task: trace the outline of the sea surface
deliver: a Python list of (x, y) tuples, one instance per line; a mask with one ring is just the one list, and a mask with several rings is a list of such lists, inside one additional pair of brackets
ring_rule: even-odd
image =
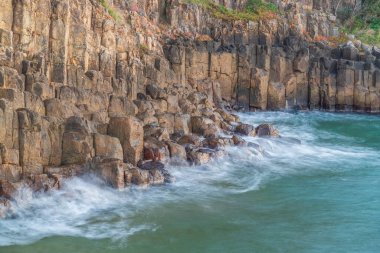
[(280, 132), (283, 138), (245, 138), (260, 146), (252, 147), (233, 147), (228, 149), (226, 156), (205, 166), (191, 167), (171, 166), (169, 169), (176, 179), (174, 183), (158, 187), (144, 188), (136, 187), (122, 191), (116, 191), (106, 186), (99, 180), (93, 177), (75, 178), (68, 182), (62, 191), (40, 194), (34, 197), (27, 188), (20, 192), (9, 217), (0, 221), (0, 253), (114, 253), (118, 252), (145, 253), (167, 252), (190, 253), (270, 253), (274, 252), (295, 253), (376, 253), (380, 252), (380, 117), (371, 115), (306, 112), (301, 113), (269, 112), (261, 113), (240, 114), (242, 121), (256, 125), (260, 123), (272, 123)]

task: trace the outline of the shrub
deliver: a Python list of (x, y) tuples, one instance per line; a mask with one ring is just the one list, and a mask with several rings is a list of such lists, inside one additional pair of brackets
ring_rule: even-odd
[(107, 0), (99, 0), (99, 1), (104, 8), (105, 8), (108, 13), (115, 21), (119, 21), (120, 19), (120, 17), (116, 10), (113, 9), (109, 4)]
[(188, 0), (188, 3), (195, 4), (210, 11), (214, 17), (219, 18), (225, 20), (247, 20), (245, 21), (253, 20), (253, 21), (261, 19), (269, 19), (274, 18), (278, 10), (277, 6), (271, 3), (268, 3), (262, 0), (249, 0), (244, 8), (240, 10), (236, 9), (231, 9), (227, 8), (223, 5), (217, 4), (211, 0)]

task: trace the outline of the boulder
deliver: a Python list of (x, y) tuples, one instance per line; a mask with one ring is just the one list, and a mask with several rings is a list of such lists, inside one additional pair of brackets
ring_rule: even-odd
[(255, 130), (255, 129), (252, 125), (248, 124), (240, 123), (242, 124), (237, 125), (235, 131), (235, 132), (240, 134), (243, 135), (250, 136), (254, 136), (256, 135)]
[(94, 155), (93, 142), (93, 138), (91, 134), (91, 130), (86, 124), (84, 120), (78, 117), (70, 117), (66, 122), (65, 127), (65, 131), (63, 135), (62, 146), (62, 165), (79, 164), (83, 164), (90, 161)]
[(95, 154), (97, 157), (114, 159), (123, 160), (123, 150), (120, 142), (118, 138), (113, 137), (106, 135), (98, 134), (94, 134), (94, 140)]
[(113, 117), (110, 121), (108, 130), (108, 134), (119, 139), (121, 143), (123, 150), (123, 154), (124, 162), (128, 162), (135, 165), (142, 159), (143, 151), (144, 135), (144, 131), (142, 122), (136, 118), (132, 116), (126, 117)]
[(162, 142), (153, 137), (148, 137), (144, 138), (144, 160), (160, 161), (164, 161), (168, 159), (169, 155), (169, 151), (168, 148), (165, 143)]
[(195, 117), (191, 117), (191, 127), (192, 133), (198, 134), (204, 136), (216, 136), (218, 132), (218, 129), (214, 122), (210, 119), (206, 117), (198, 116), (193, 116)]
[(187, 156), (185, 148), (181, 145), (174, 142), (168, 141), (167, 143), (170, 153), (170, 157), (174, 159), (185, 160), (186, 160)]
[[(133, 184), (136, 185), (153, 185), (162, 184), (171, 179), (169, 175), (164, 169), (160, 169), (153, 166), (151, 161), (151, 163), (148, 169), (148, 165), (145, 165), (147, 169), (141, 169), (130, 164), (125, 164), (125, 181), (127, 185)], [(160, 168), (161, 167), (160, 163), (155, 162), (155, 164), (160, 164)]]
[(189, 134), (181, 137), (177, 142), (178, 144), (183, 145), (189, 145), (200, 146), (201, 144), (201, 140), (199, 136), (193, 134)]
[(145, 137), (149, 137), (150, 136), (155, 138), (160, 141), (165, 141), (170, 139), (170, 137), (169, 133), (167, 129), (159, 126), (151, 125), (147, 125), (145, 126), (144, 127), (144, 135)]
[(113, 187), (117, 189), (123, 189), (125, 186), (124, 169), (124, 165), (122, 161), (106, 161), (108, 162), (97, 163), (95, 166), (95, 173), (101, 177), (104, 181)]
[(244, 139), (237, 135), (233, 135), (232, 140), (234, 145), (239, 146), (246, 146), (247, 144), (247, 143)]
[(210, 150), (206, 149), (193, 149), (195, 150), (191, 150), (186, 154), (188, 155), (188, 159), (190, 162), (191, 163), (195, 165), (203, 165), (209, 162), (211, 159), (212, 152)]
[(14, 195), (17, 191), (17, 185), (6, 180), (0, 179), (0, 197), (3, 197), (8, 199), (12, 199)]
[(148, 177), (149, 184), (154, 185), (166, 183), (168, 183), (172, 181), (172, 177), (166, 169), (164, 164), (160, 162), (154, 161), (144, 161), (139, 164), (139, 166), (142, 170), (149, 171), (149, 179)]
[(272, 125), (268, 124), (262, 124), (257, 127), (256, 126), (255, 132), (256, 130), (256, 135), (259, 137), (279, 137), (279, 133)]

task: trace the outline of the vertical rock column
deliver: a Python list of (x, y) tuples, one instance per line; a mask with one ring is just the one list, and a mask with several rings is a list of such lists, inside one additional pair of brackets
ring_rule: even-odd
[(50, 43), (51, 47), (50, 49), (51, 67), (50, 78), (52, 82), (61, 83), (66, 83), (66, 67), (68, 52), (69, 23), (70, 14), (69, 1), (61, 0), (53, 0), (52, 3), (51, 32), (50, 30)]

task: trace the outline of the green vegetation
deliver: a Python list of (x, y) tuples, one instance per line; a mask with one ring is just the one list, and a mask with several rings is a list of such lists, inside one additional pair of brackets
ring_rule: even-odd
[(261, 19), (270, 19), (275, 18), (278, 11), (276, 4), (268, 3), (262, 0), (249, 0), (244, 8), (240, 10), (236, 9), (230, 9), (220, 4), (217, 4), (211, 0), (188, 0), (189, 3), (198, 5), (204, 8), (209, 10), (212, 14), (214, 16), (221, 19), (226, 20), (244, 20), (248, 21), (251, 20), (253, 21)]
[(344, 27), (343, 31), (346, 33), (353, 34), (360, 40), (365, 43), (380, 46), (380, 0), (365, 0), (361, 9), (357, 10), (343, 9), (338, 10), (338, 17), (344, 21)]
[(140, 44), (139, 47), (139, 52), (140, 58), (141, 58), (145, 55), (149, 53), (149, 49), (147, 45), (145, 44)]
[(117, 11), (112, 8), (109, 4), (107, 0), (99, 0), (99, 1), (106, 10), (111, 17), (116, 21), (119, 21), (121, 19), (120, 16)]

